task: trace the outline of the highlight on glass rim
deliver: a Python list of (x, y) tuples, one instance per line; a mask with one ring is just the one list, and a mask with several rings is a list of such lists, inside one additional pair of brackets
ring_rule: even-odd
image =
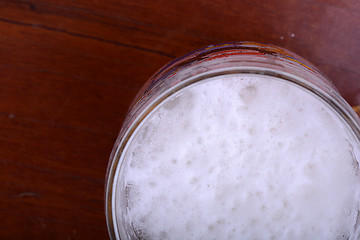
[(203, 48), (171, 62), (158, 71), (144, 86), (130, 108), (112, 152), (108, 167), (106, 190), (106, 212), (109, 235), (113, 239), (129, 240), (172, 239), (327, 239), (360, 239), (360, 180), (359, 169), (360, 147), (360, 122), (358, 116), (324, 75), (306, 60), (283, 48), (251, 42), (239, 42)]

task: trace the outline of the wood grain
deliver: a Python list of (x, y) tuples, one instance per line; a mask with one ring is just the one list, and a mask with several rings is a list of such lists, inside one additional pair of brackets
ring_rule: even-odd
[(2, 0), (0, 4), (0, 179), (0, 213), (2, 217), (0, 228), (0, 239), (107, 239), (104, 211), (104, 180), (109, 155), (130, 103), (141, 86), (151, 75), (167, 62), (188, 52), (207, 45), (225, 42), (249, 40), (278, 45), (290, 49), (312, 62), (331, 78), (345, 99), (352, 105), (360, 105), (360, 3), (356, 0), (276, 0), (272, 1), (258, 0), (215, 0), (211, 1), (197, 0), (164, 1), (82, 0)]

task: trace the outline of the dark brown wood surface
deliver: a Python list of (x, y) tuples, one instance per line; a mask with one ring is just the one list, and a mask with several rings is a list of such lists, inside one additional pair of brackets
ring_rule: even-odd
[(274, 44), (290, 49), (312, 62), (330, 77), (346, 100), (352, 105), (360, 105), (360, 0), (262, 0), (173, 0), (133, 0), (1, 0), (0, 5), (0, 231), (0, 239), (108, 239), (104, 211), (104, 180), (109, 155), (129, 105), (142, 84), (157, 70), (170, 60), (198, 48), (217, 43), (248, 40)]

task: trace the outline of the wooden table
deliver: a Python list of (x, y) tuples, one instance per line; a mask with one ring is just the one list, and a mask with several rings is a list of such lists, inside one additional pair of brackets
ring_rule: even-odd
[(178, 0), (174, 1), (146, 0), (127, 1), (123, 0), (2, 0), (0, 4), (0, 211), (0, 239), (108, 239), (104, 211), (104, 180), (109, 155), (129, 105), (142, 84), (158, 69), (167, 62), (188, 52), (207, 45), (231, 41), (248, 40), (274, 44), (290, 49), (314, 63), (332, 79), (345, 99), (352, 105), (360, 104), (360, 1), (356, 0), (262, 0)]

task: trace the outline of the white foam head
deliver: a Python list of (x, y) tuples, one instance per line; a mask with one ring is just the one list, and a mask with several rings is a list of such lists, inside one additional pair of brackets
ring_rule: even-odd
[(124, 172), (120, 178), (119, 193), (123, 195), (126, 208), (123, 216), (132, 228), (139, 239), (334, 239), (358, 239), (354, 227), (358, 225), (360, 180), (358, 162), (359, 143), (341, 118), (318, 98), (297, 86), (272, 77), (249, 75), (230, 75), (210, 79), (184, 89), (159, 106), (140, 124), (135, 135), (129, 142), (124, 159)]

